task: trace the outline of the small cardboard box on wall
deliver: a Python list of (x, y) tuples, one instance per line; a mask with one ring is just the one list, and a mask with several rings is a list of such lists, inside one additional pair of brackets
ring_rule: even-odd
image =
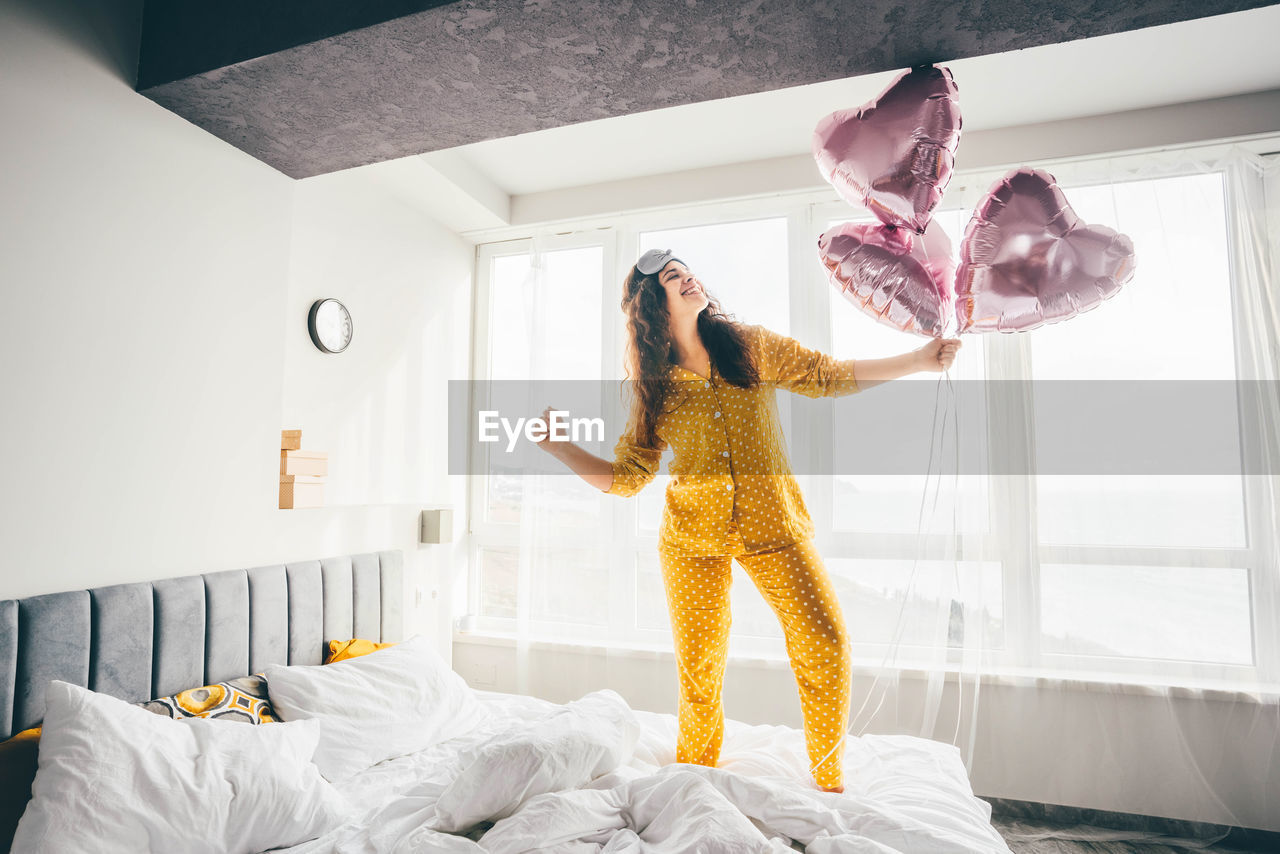
[(316, 476), (322, 477), (327, 475), (327, 452), (322, 451), (302, 450), (282, 450), (280, 474), (285, 475)]
[(324, 506), (324, 487), (325, 481), (323, 477), (296, 475), (287, 475), (281, 474), (280, 480), (279, 509), (293, 509)]

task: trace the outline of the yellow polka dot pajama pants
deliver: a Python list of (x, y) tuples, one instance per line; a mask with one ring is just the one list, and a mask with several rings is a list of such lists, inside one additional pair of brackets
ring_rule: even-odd
[(842, 784), (843, 742), (848, 723), (851, 682), (851, 648), (838, 599), (820, 557), (810, 540), (761, 551), (700, 557), (669, 549), (659, 549), (672, 625), (679, 680), (679, 732), (676, 761), (716, 766), (723, 739), (724, 715), (721, 694), (729, 643), (731, 566), (735, 557), (778, 617), (800, 695), (810, 767), (816, 784), (830, 789)]

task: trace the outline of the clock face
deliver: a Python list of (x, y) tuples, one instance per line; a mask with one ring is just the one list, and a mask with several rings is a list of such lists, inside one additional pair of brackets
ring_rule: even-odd
[(313, 342), (321, 350), (331, 353), (341, 352), (349, 345), (353, 334), (353, 327), (351, 317), (347, 309), (336, 299), (324, 299), (316, 302), (311, 308), (309, 320), (309, 329)]

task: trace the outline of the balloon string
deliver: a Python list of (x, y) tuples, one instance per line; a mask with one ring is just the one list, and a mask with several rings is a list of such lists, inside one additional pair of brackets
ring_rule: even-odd
[[(973, 608), (965, 607), (962, 628), (967, 638), (972, 632), (968, 617), (976, 610), (977, 639), (972, 686), (972, 704), (969, 726), (968, 751), (961, 754), (967, 757), (966, 772), (971, 771), (975, 752), (978, 711), (985, 645), (986, 609), (983, 580), (983, 567), (979, 565), (974, 572), (969, 573), (972, 584), (976, 585), (977, 603)], [(948, 387), (956, 404), (952, 412), (952, 421), (954, 440), (954, 455), (952, 511), (953, 578), (959, 591), (961, 586), (960, 573), (962, 538), (958, 522), (958, 510), (961, 492), (960, 483), (959, 411), (960, 399), (953, 386), (948, 368), (946, 375)], [(959, 747), (964, 691), (964, 668), (965, 658), (962, 646), (961, 667), (958, 676), (956, 720), (956, 729), (951, 742)]]
[[(960, 573), (960, 557), (958, 521), (960, 486), (959, 466), (960, 461), (958, 410), (959, 402), (949, 369), (944, 368), (939, 384), (945, 379), (948, 392), (947, 405), (942, 417), (942, 430), (940, 438), (940, 450), (945, 451), (947, 413), (952, 417), (954, 454), (953, 486), (951, 495), (952, 517), (951, 533), (949, 545), (952, 552), (952, 579), (963, 608), (962, 583)], [(953, 299), (954, 282), (934, 282), (941, 286), (940, 299), (941, 324), (940, 337), (947, 338), (954, 318), (958, 335), (959, 323), (951, 303)], [(961, 666), (958, 676), (956, 719), (956, 728), (951, 742), (958, 745), (963, 705), (963, 666), (964, 660), (962, 647)], [(932, 278), (935, 270), (933, 258), (921, 232), (921, 247), (926, 260), (926, 269)], [(936, 517), (937, 500), (941, 490), (942, 471), (939, 471), (931, 518)], [(943, 663), (944, 671), (949, 653), (951, 637), (950, 623), (948, 619), (947, 644), (944, 648)], [(977, 677), (975, 676), (975, 704), (977, 691)], [(962, 632), (967, 626), (967, 621), (962, 621)], [(935, 396), (935, 421), (938, 416)]]

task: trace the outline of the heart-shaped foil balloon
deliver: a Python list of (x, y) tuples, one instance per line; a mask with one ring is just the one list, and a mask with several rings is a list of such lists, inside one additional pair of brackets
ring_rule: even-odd
[(969, 221), (962, 243), (955, 285), (955, 309), (959, 332), (1023, 331), (1068, 319), (1111, 298), (1135, 271), (1133, 241), (1105, 226), (1085, 224), (1073, 210), (1052, 175), (1040, 170), (1024, 168), (1011, 171), (993, 185)]
[(821, 174), (847, 202), (867, 207), (883, 222), (922, 234), (952, 175), (961, 126), (958, 90), (949, 70), (922, 65), (902, 74), (875, 100), (859, 108), (836, 111), (820, 121), (815, 130), (811, 148)]
[(852, 303), (881, 322), (903, 331), (940, 338), (951, 315), (951, 283), (955, 268), (950, 240), (937, 224), (931, 222), (922, 236), (904, 229), (880, 224), (842, 224), (822, 234), (818, 242), (820, 256), (832, 284)]

